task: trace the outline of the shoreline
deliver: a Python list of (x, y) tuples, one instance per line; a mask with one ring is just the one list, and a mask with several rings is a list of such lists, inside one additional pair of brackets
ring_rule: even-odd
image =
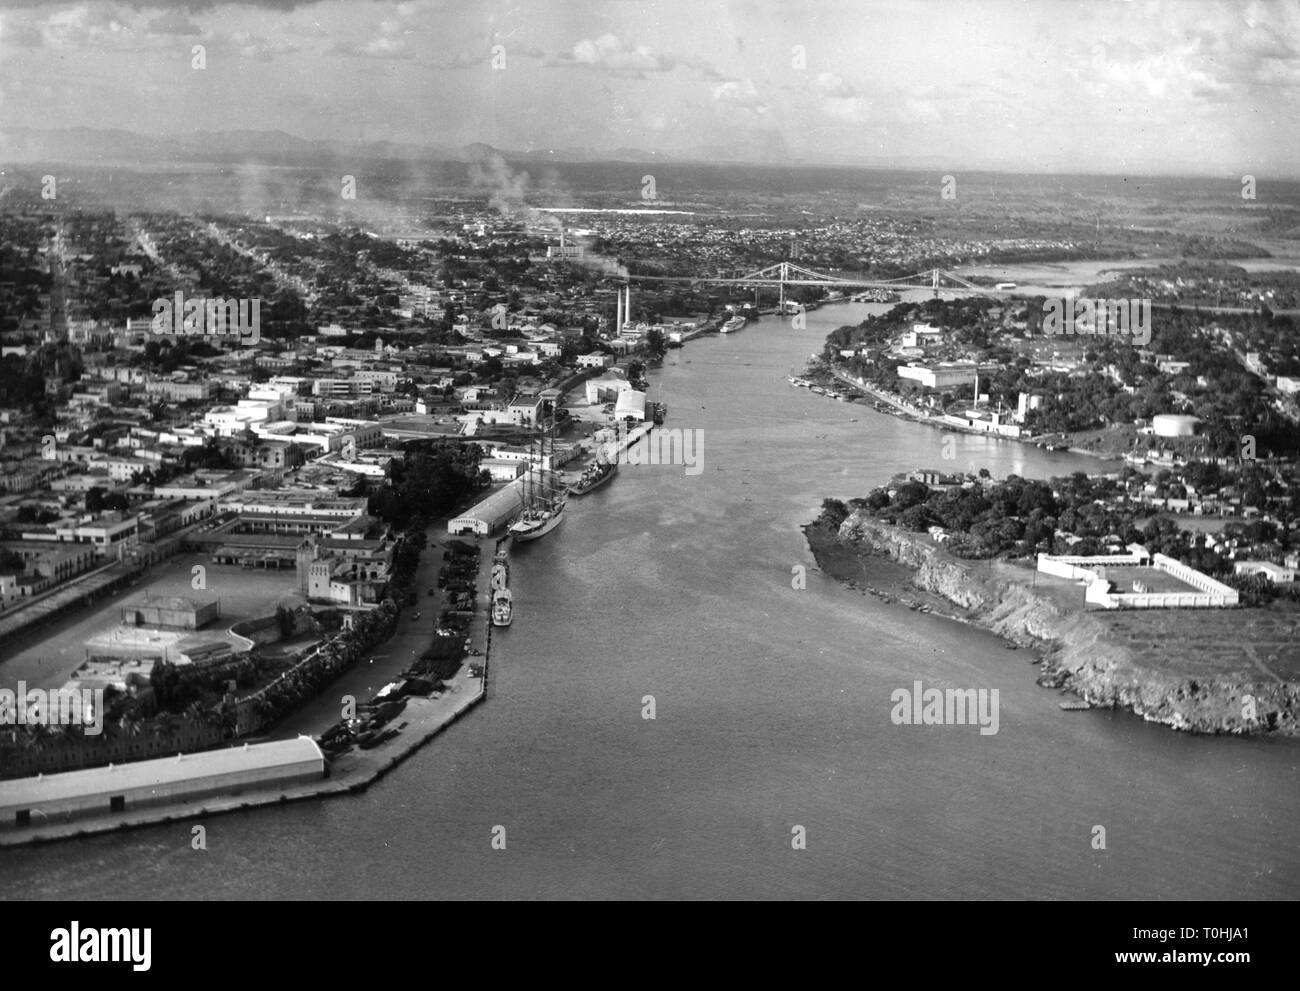
[[(904, 568), (911, 578), (892, 578), (912, 595), (940, 596), (950, 608), (930, 612), (992, 632), (1018, 648), (1030, 647), (1041, 672), (1035, 680), (1042, 687), (1072, 692), (1092, 708), (1119, 709), (1177, 730), (1208, 735), (1300, 737), (1300, 686), (1290, 682), (1251, 682), (1183, 671), (1162, 670), (1144, 662), (1141, 655), (1122, 642), (1100, 618), (1085, 609), (1067, 610), (1016, 577), (977, 568), (980, 563), (956, 559), (921, 535), (854, 513), (835, 531), (815, 520), (802, 528), (819, 570), (851, 588), (858, 574), (866, 574), (869, 561)], [(1258, 701), (1257, 716), (1251, 720), (1244, 715), (1243, 700), (1248, 696)], [(889, 593), (869, 592), (889, 602)]]
[[(44, 844), (172, 823), (297, 802), (361, 794), (484, 701), (487, 697), (492, 633), (490, 618), (490, 574), (493, 556), (503, 539), (483, 540), (478, 572), (475, 615), (468, 634), (470, 646), (455, 677), (445, 682), (449, 689), (437, 698), (409, 697), (399, 719), (403, 730), (395, 737), (367, 751), (356, 748), (331, 760), (327, 755), (325, 778), (287, 788), (274, 788), (208, 796), (190, 801), (150, 805), (122, 812), (72, 818), (30, 827), (20, 832), (9, 826), (0, 831), (0, 849)], [(432, 540), (426, 549), (429, 559), (420, 564), (431, 568), (435, 580), (441, 561)], [(401, 635), (397, 631), (375, 649), (379, 649)], [(482, 674), (476, 678), (469, 669), (480, 664)]]
[[(870, 401), (847, 399), (845, 404), (870, 407), (875, 412), (947, 432), (991, 439), (1046, 450), (1063, 450), (1068, 453), (1090, 457), (1106, 462), (1123, 461), (1123, 455), (1104, 453), (1074, 446), (1064, 447), (1050, 445), (1033, 438), (1004, 436), (953, 424), (938, 422), (936, 418), (916, 410), (904, 403), (901, 397), (881, 390), (874, 386), (860, 383), (834, 367), (829, 375), (839, 383), (850, 386), (865, 393)], [(877, 403), (892, 407), (888, 410), (878, 409)]]

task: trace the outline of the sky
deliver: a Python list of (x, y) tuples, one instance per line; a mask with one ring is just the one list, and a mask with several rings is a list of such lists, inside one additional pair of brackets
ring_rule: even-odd
[[(0, 127), (100, 127), (164, 136), (197, 130), (280, 130), (308, 139), (341, 138), (459, 146), (478, 141), (509, 150), (637, 148), (679, 159), (830, 163), (1051, 172), (1135, 172), (1300, 178), (1300, 3), (1241, 2), (883, 0), (322, 0), (55, 2), (0, 0)], [(202, 45), (204, 68), (195, 68), (195, 45)]]

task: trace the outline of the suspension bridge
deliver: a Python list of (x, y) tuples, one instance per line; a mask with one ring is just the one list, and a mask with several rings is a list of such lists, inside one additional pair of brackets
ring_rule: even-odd
[(784, 307), (786, 286), (811, 286), (851, 290), (880, 289), (895, 291), (906, 290), (930, 290), (936, 295), (946, 292), (961, 294), (973, 293), (999, 298), (1009, 297), (1012, 292), (977, 285), (961, 277), (937, 268), (907, 276), (884, 280), (852, 278), (823, 274), (787, 261), (774, 264), (745, 275), (730, 277), (661, 276), (631, 275), (624, 278), (628, 281), (649, 282), (674, 282), (691, 285), (726, 285), (753, 289), (776, 288), (779, 292), (780, 305)]

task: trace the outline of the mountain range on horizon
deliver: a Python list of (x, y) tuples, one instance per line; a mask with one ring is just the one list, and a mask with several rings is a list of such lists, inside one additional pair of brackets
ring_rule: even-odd
[(277, 130), (198, 131), (170, 136), (146, 135), (124, 129), (0, 127), (0, 160), (17, 164), (38, 162), (119, 165), (196, 162), (203, 163), (253, 162), (270, 165), (316, 165), (329, 160), (484, 162), (496, 157), (519, 162), (663, 162), (671, 159), (657, 152), (625, 147), (609, 149), (562, 148), (522, 150), (498, 149), (481, 141), (461, 146), (420, 144), (386, 141), (311, 140)]
[[(913, 170), (951, 170), (953, 163), (930, 156), (904, 158), (828, 156), (815, 160), (797, 158), (757, 161), (706, 154), (695, 156), (670, 156), (651, 150), (623, 146), (609, 149), (562, 147), (542, 149), (501, 149), (480, 141), (458, 146), (386, 141), (304, 139), (281, 130), (241, 130), (201, 131), (167, 136), (143, 134), (123, 129), (102, 129), (87, 127), (45, 128), (0, 125), (0, 164), (85, 164), (125, 166), (168, 164), (255, 164), (310, 168), (327, 162), (368, 161), (486, 164), (498, 160), (518, 164), (637, 163), (709, 164), (758, 167), (808, 167)], [(1114, 170), (1077, 168), (1063, 172), (1052, 169), (1005, 169), (984, 165), (966, 171), (1011, 174), (1118, 175)], [(1187, 172), (1147, 173), (1152, 176), (1189, 177)], [(1222, 178), (1205, 174), (1195, 178)]]

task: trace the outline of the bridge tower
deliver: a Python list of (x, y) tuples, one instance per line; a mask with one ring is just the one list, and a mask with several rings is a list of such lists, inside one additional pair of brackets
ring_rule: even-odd
[(780, 267), (779, 279), (780, 277), (779, 294), (778, 313), (783, 316), (785, 313), (785, 283), (788, 276), (788, 262), (781, 262)]
[(940, 270), (936, 268), (932, 270), (932, 280), (933, 296), (938, 297)]

